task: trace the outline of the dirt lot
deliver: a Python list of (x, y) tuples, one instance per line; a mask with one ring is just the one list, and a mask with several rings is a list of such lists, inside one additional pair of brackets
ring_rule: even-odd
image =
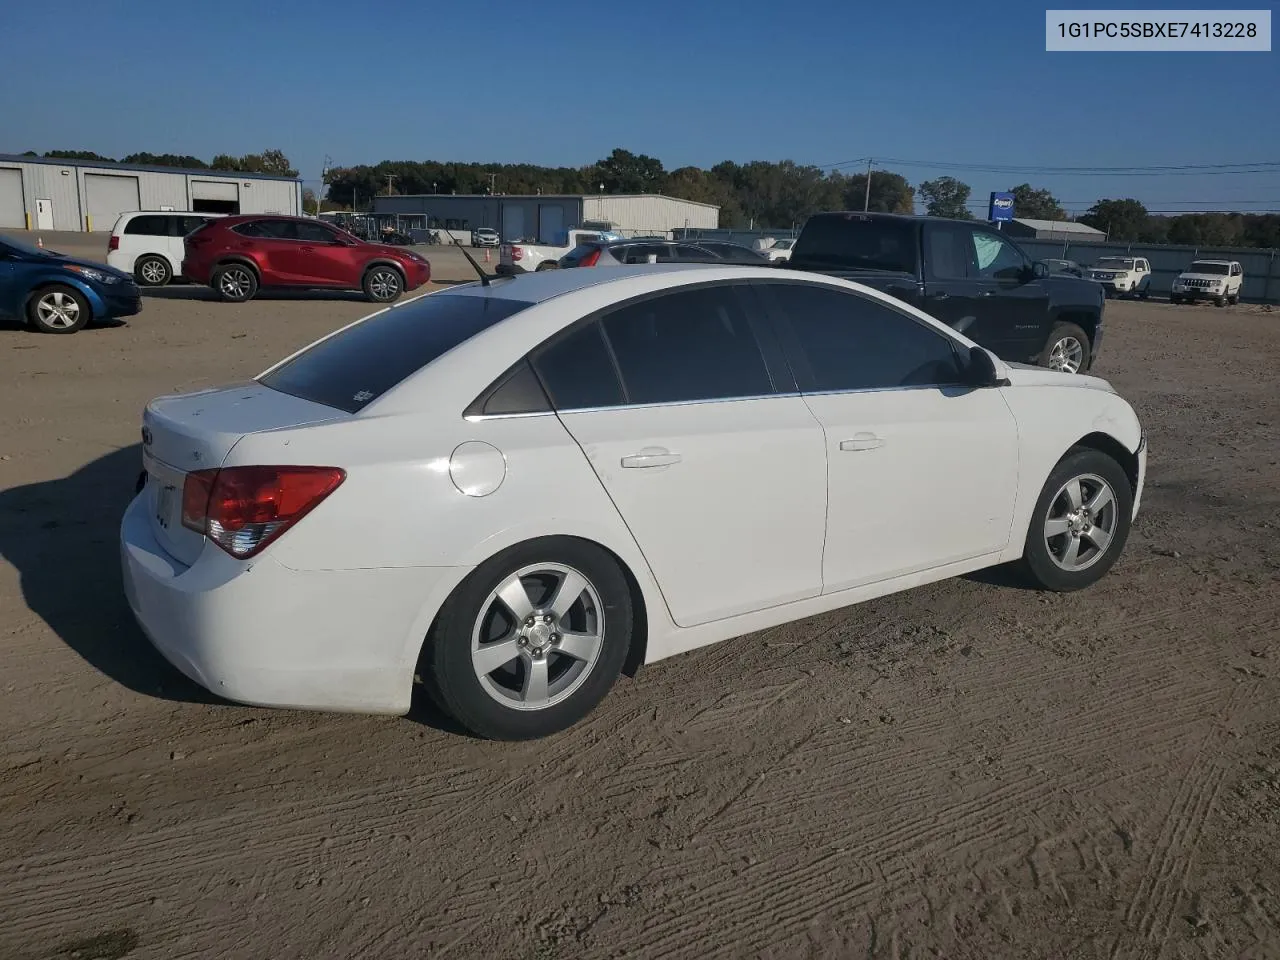
[[(135, 629), (121, 595), (115, 529), (138, 469), (138, 412), (151, 396), (256, 373), (273, 359), (369, 309), (355, 298), (329, 297), (222, 305), (176, 287), (155, 296), (129, 325), (56, 338), (0, 328), (0, 948), (0, 957), (513, 958), (645, 957), (1258, 958), (1280, 956), (1280, 393), (1280, 312), (1113, 303), (1100, 370), (1134, 401), (1148, 424), (1151, 472), (1145, 508), (1120, 565), (1094, 590), (1062, 598), (1020, 589), (992, 576), (940, 584), (664, 661), (621, 685), (582, 727), (548, 741), (519, 745), (476, 743), (424, 709), (405, 719), (275, 712), (216, 702), (162, 663)], [(465, 276), (453, 253), (437, 272)]]

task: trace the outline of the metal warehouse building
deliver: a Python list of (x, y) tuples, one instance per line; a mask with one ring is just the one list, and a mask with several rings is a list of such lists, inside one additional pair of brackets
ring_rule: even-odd
[(470, 195), (430, 194), (374, 197), (374, 215), (403, 215), (424, 217), (423, 226), (466, 232), (482, 227), (496, 228), (504, 242), (523, 241), (554, 244), (563, 242), (566, 230), (578, 227), (612, 229), (625, 235), (669, 235), (674, 228), (717, 228), (720, 207), (658, 195)]
[(297, 215), (301, 212), (301, 182), (296, 179), (262, 174), (65, 160), (0, 154), (0, 228), (109, 232), (120, 213), (137, 210), (180, 210), (215, 213), (271, 213)]
[(1104, 232), (1074, 221), (1055, 221), (1036, 219), (1016, 218), (1007, 223), (1004, 228), (1007, 233), (1014, 238), (1056, 240), (1079, 242), (1102, 242), (1107, 238)]

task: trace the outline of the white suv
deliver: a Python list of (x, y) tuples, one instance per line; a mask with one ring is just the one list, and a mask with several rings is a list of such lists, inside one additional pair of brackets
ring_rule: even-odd
[(121, 214), (114, 225), (109, 239), (107, 261), (109, 265), (133, 275), (140, 286), (163, 286), (180, 274), (184, 251), (183, 237), (210, 220), (224, 214), (163, 211), (134, 211)]
[(1212, 299), (1218, 307), (1238, 303), (1243, 280), (1242, 266), (1238, 261), (1215, 260), (1195, 260), (1177, 278), (1173, 284), (1170, 298), (1172, 303), (1193, 302), (1198, 299)]
[(1102, 257), (1089, 270), (1089, 278), (1097, 282), (1101, 283), (1107, 296), (1130, 294), (1139, 296), (1145, 299), (1149, 296), (1152, 272), (1149, 262), (1145, 258), (1123, 257)]

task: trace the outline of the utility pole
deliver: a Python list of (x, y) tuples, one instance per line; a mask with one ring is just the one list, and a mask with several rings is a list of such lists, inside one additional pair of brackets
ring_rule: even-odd
[(493, 196), (495, 192), (496, 173), (489, 173), (490, 182), (490, 186), (489, 195)]
[(866, 185), (864, 201), (864, 212), (869, 212), (869, 201), (871, 181), (872, 165), (872, 158), (868, 158), (867, 162)]
[(331, 157), (326, 154), (322, 164), (322, 170), (320, 184), (316, 197), (316, 216), (320, 213), (332, 161)]
[(387, 186), (387, 195), (390, 196), (392, 195), (393, 185), (393, 181), (398, 178), (393, 175), (389, 174), (387, 176), (388, 185)]

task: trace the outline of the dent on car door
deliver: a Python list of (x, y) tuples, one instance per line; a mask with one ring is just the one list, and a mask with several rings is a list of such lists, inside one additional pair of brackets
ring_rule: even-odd
[(765, 356), (780, 356), (770, 333), (750, 315), (750, 300), (734, 286), (714, 285), (669, 292), (614, 309), (576, 327), (534, 354), (533, 361), (564, 423), (586, 455), (648, 562), (676, 624), (690, 626), (818, 595), (821, 589), (821, 557), (825, 527), (826, 471), (823, 434), (801, 397), (774, 392), (786, 364), (766, 362)]
[(824, 592), (832, 592), (994, 553), (1007, 546), (1018, 484), (1018, 441), (1015, 421), (998, 389), (963, 387), (956, 342), (922, 321), (865, 296), (833, 287), (770, 281), (762, 286), (762, 295), (777, 319), (804, 398), (823, 427), (829, 464), (828, 517), (823, 569)]

